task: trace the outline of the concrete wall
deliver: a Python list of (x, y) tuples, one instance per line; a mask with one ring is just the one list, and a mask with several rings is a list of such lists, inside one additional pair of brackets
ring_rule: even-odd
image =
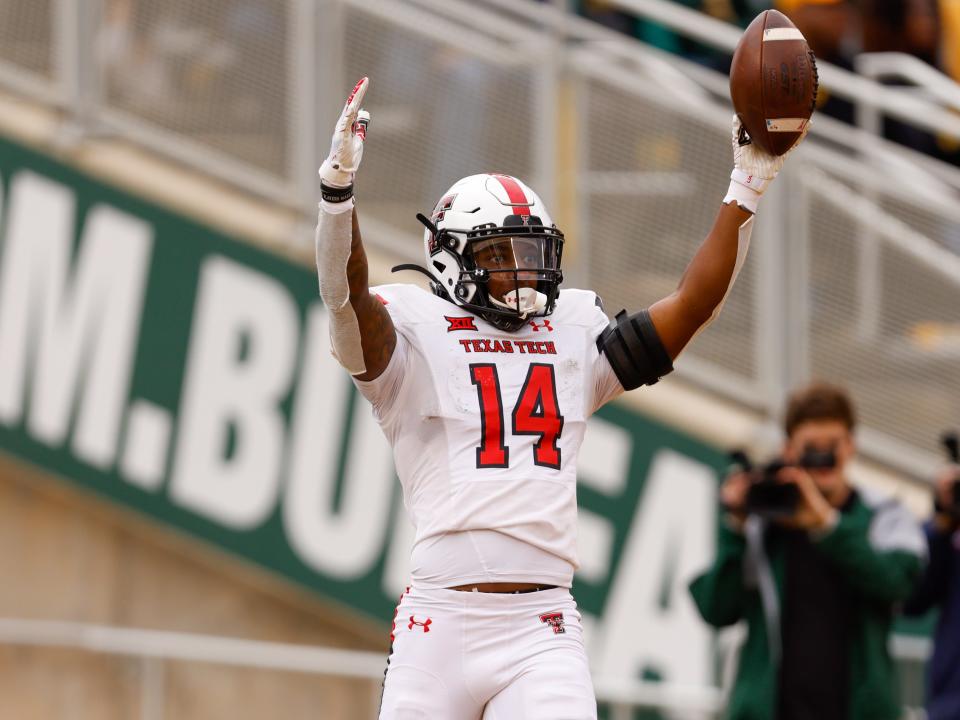
[[(57, 620), (230, 636), (281, 642), (382, 651), (386, 657), (386, 633), (341, 609), (328, 607), (256, 571), (75, 490), (68, 489), (21, 464), (0, 455), (0, 617)], [(302, 718), (340, 720), (374, 717), (379, 694), (378, 683), (184, 662), (162, 663), (165, 718)], [(141, 682), (144, 665), (138, 660), (64, 649), (0, 646), (0, 718), (31, 720), (117, 720), (141, 717)]]

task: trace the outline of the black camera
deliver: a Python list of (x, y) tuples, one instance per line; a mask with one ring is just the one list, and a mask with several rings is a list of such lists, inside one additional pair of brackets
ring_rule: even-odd
[(774, 460), (761, 467), (749, 472), (751, 484), (747, 491), (745, 502), (745, 509), (748, 514), (754, 514), (771, 519), (789, 517), (795, 513), (800, 500), (799, 488), (795, 484), (778, 482), (777, 474), (787, 465), (781, 460)]
[[(960, 438), (956, 432), (946, 432), (941, 437), (941, 442), (947, 454), (949, 461), (956, 465), (960, 465)], [(948, 513), (955, 518), (960, 518), (960, 475), (953, 482), (951, 498), (952, 502), (950, 507), (944, 508), (940, 505), (939, 498), (935, 501), (937, 511)]]
[[(736, 451), (730, 454), (734, 464), (740, 466), (750, 476), (751, 484), (747, 491), (744, 510), (749, 514), (754, 514), (769, 519), (783, 519), (794, 515), (800, 502), (800, 490), (795, 484), (780, 482), (777, 476), (782, 469), (790, 465), (780, 458), (775, 459), (758, 468), (754, 467), (743, 451)], [(836, 456), (833, 450), (819, 450), (812, 448), (807, 448), (796, 465), (806, 469), (828, 469), (836, 466)]]

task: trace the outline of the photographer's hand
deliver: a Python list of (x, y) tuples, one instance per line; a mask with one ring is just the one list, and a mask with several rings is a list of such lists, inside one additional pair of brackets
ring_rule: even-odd
[(745, 472), (738, 472), (727, 476), (721, 486), (720, 491), (720, 502), (726, 513), (727, 522), (737, 531), (742, 531), (746, 516), (746, 496), (751, 483), (750, 476)]
[(793, 516), (781, 521), (783, 525), (812, 532), (823, 532), (833, 527), (838, 519), (838, 511), (830, 504), (817, 487), (810, 473), (802, 468), (790, 466), (782, 469), (777, 476), (780, 482), (796, 484), (800, 492), (800, 500), (796, 511)]

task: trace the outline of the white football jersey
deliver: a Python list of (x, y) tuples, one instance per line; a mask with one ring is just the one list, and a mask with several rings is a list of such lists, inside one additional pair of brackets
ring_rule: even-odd
[(390, 313), (397, 332), (397, 345), (387, 369), (376, 380), (356, 383), (363, 395), (371, 401), (375, 416), (392, 446), (405, 504), (416, 528), (412, 561), (413, 583), (422, 587), (446, 587), (475, 582), (541, 582), (569, 587), (576, 567), (576, 495), (577, 457), (589, 415), (623, 390), (607, 359), (598, 350), (596, 339), (610, 323), (592, 291), (561, 290), (553, 315), (535, 318), (515, 333), (502, 331), (469, 312), (414, 285), (396, 284), (372, 288)]

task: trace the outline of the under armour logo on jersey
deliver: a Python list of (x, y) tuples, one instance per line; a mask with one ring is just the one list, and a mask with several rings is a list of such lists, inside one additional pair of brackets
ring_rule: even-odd
[(414, 615), (411, 615), (409, 619), (408, 629), (412, 630), (414, 626), (419, 626), (423, 628), (423, 632), (426, 633), (430, 631), (430, 626), (432, 622), (432, 618), (427, 618), (424, 622), (416, 621)]
[(448, 333), (453, 331), (466, 330), (479, 331), (475, 324), (475, 320), (473, 316), (457, 317), (444, 316), (449, 324), (447, 331)]
[(534, 331), (539, 332), (540, 330), (545, 328), (546, 331), (553, 332), (554, 329), (551, 327), (550, 320), (546, 319), (539, 325), (534, 321), (530, 321), (530, 325), (532, 326)]
[(541, 622), (552, 627), (554, 634), (564, 634), (565, 632), (564, 618), (562, 612), (555, 612), (551, 613), (546, 613), (539, 616)]

